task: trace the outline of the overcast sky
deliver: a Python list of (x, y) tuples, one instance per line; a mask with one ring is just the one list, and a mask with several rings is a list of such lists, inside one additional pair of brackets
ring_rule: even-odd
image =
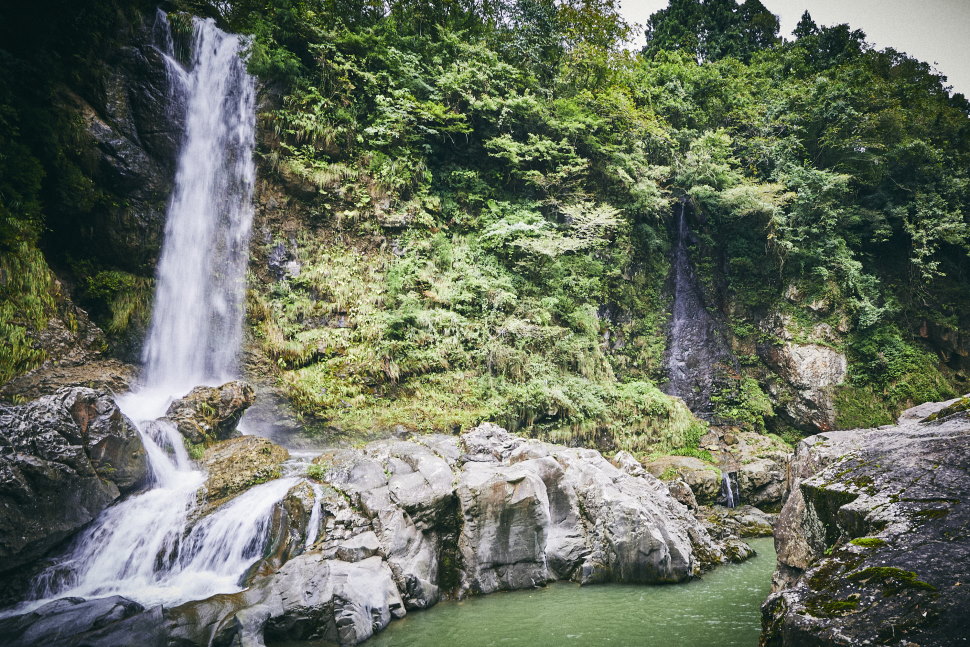
[[(817, 24), (825, 26), (848, 22), (854, 29), (861, 29), (867, 34), (867, 41), (879, 48), (891, 47), (934, 65), (938, 72), (946, 76), (956, 92), (961, 92), (970, 97), (970, 0), (761, 0), (766, 7), (780, 17), (782, 36), (789, 38), (803, 11), (808, 9)], [(652, 13), (667, 6), (667, 0), (620, 0), (627, 21), (644, 23)], [(641, 45), (644, 39), (641, 34), (637, 44)]]

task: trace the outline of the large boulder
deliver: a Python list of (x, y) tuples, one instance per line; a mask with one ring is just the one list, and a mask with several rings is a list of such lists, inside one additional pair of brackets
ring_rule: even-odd
[(63, 388), (54, 394), (20, 406), (0, 407), (0, 560), (0, 572), (18, 566), (39, 556), (89, 522), (122, 493), (131, 490), (146, 477), (148, 468), (145, 451), (136, 428), (121, 412), (108, 395), (85, 388)]
[(965, 558), (970, 551), (970, 505), (970, 419), (967, 412), (956, 412), (932, 422), (918, 421), (929, 411), (923, 406), (918, 416), (905, 414), (897, 426), (825, 433), (805, 439), (797, 448), (791, 471), (792, 489), (775, 530), (778, 561), (773, 593), (763, 607), (764, 631), (761, 645), (948, 645), (966, 641), (966, 615), (970, 608), (970, 565)]
[(166, 647), (162, 611), (160, 607), (147, 610), (140, 604), (119, 595), (89, 600), (78, 598), (66, 598), (51, 602), (27, 614), (0, 619), (0, 635), (5, 647), (47, 647), (51, 645), (62, 647), (81, 647), (91, 645), (102, 647), (125, 647), (135, 644), (146, 647)]
[(549, 501), (543, 481), (535, 472), (520, 465), (509, 466), (470, 462), (465, 464), (460, 477), (459, 494), (464, 520), (460, 541), (465, 575), (464, 589), (477, 594), (534, 587), (552, 579), (546, 566), (545, 551), (550, 520)]
[(319, 553), (306, 553), (289, 562), (269, 580), (267, 597), (261, 602), (267, 616), (264, 632), (265, 637), (270, 640), (317, 639), (348, 645), (359, 644), (388, 625), (392, 619), (403, 617), (406, 612), (390, 568), (380, 557), (375, 556), (351, 563), (323, 558)]
[(289, 458), (289, 451), (264, 438), (256, 436), (241, 436), (218, 442), (207, 448), (199, 464), (207, 473), (207, 480), (200, 494), (207, 506), (215, 506), (253, 486), (282, 476), (282, 463)]
[(237, 428), (243, 413), (255, 401), (255, 393), (252, 387), (244, 382), (236, 380), (217, 387), (201, 386), (195, 387), (184, 397), (175, 401), (169, 406), (164, 419), (173, 423), (181, 434), (191, 443), (209, 445), (217, 441), (232, 438), (241, 435)]
[(350, 495), (357, 508), (366, 516), (380, 541), (408, 608), (425, 608), (439, 601), (442, 582), (451, 583), (457, 575), (447, 566), (454, 563), (460, 523), (454, 481), (455, 464), (422, 442), (427, 442), (453, 456), (456, 452), (456, 438), (430, 437), (419, 442), (379, 441), (369, 444), (360, 452), (344, 452), (333, 456), (328, 481)]

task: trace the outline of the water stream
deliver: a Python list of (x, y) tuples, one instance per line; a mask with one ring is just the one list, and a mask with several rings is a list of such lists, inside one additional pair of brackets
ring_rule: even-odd
[(239, 590), (239, 579), (261, 555), (273, 508), (298, 479), (280, 479), (253, 488), (195, 524), (198, 491), (206, 477), (188, 458), (181, 436), (171, 423), (157, 421), (171, 402), (199, 384), (217, 384), (236, 376), (241, 333), (246, 258), (251, 222), (254, 175), (255, 89), (240, 54), (243, 43), (239, 37), (220, 31), (212, 20), (195, 20), (189, 61), (183, 66), (175, 55), (171, 28), (164, 13), (158, 12), (153, 30), (155, 45), (165, 57), (173, 94), (169, 105), (185, 110), (185, 130), (157, 273), (157, 286), (140, 387), (117, 400), (120, 407), (136, 423), (145, 446), (151, 469), (149, 488), (105, 510), (72, 544), (66, 553), (34, 580), (26, 608), (63, 596), (94, 597), (120, 594), (146, 605), (175, 603)]
[(683, 400), (695, 415), (709, 420), (713, 418), (711, 398), (715, 391), (720, 374), (734, 363), (733, 355), (717, 321), (706, 306), (703, 293), (689, 255), (691, 235), (687, 221), (687, 205), (683, 200), (676, 209), (677, 227), (672, 262), (673, 299), (669, 347), (666, 358), (668, 381), (666, 392)]

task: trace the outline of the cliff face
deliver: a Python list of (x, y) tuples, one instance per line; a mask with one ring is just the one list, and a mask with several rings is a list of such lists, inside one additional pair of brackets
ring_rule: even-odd
[[(890, 644), (954, 645), (966, 643), (966, 614), (970, 609), (970, 593), (965, 585), (970, 573), (965, 557), (970, 547), (970, 506), (966, 503), (970, 486), (970, 418), (964, 406), (925, 405), (906, 411), (896, 427), (823, 433), (800, 442), (790, 472), (791, 492), (776, 529), (778, 565), (774, 580), (775, 591), (765, 604), (763, 646)], [(934, 410), (943, 409), (937, 418), (925, 421)]]
[[(98, 359), (103, 353), (131, 361), (137, 359), (151, 304), (152, 285), (183, 127), (172, 89), (175, 78), (163, 59), (164, 37), (154, 12), (139, 12), (135, 5), (120, 7), (107, 3), (97, 8), (79, 6), (51, 16), (49, 28), (40, 34), (31, 9), (5, 11), (5, 52), (0, 77), (5, 88), (4, 109), (8, 119), (1, 137), (18, 167), (5, 170), (4, 194), (11, 200), (3, 212), (3, 243), (0, 247), (0, 297), (5, 303), (0, 325), (13, 344), (0, 356), (0, 379), (4, 382), (36, 367), (75, 366)], [(27, 383), (6, 396), (31, 389)]]

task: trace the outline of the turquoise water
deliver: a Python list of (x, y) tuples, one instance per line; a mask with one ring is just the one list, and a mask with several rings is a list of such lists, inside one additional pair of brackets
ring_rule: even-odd
[(775, 558), (772, 538), (748, 540), (759, 554), (743, 564), (722, 566), (700, 579), (685, 584), (656, 586), (605, 585), (581, 587), (570, 583), (557, 583), (542, 589), (495, 594), (456, 602), (443, 602), (426, 611), (409, 613), (405, 618), (395, 621), (383, 632), (364, 644), (368, 647), (594, 647), (697, 647), (757, 646), (760, 630), (760, 605), (768, 595)]

